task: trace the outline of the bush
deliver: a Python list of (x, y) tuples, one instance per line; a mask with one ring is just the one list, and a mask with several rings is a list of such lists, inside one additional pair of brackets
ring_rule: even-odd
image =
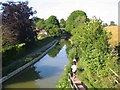
[(83, 69), (82, 73), (80, 72), (78, 72), (81, 81), (82, 80), (90, 88), (105, 88), (116, 87), (113, 83), (110, 82), (108, 78), (110, 78), (113, 76), (108, 73), (110, 73), (109, 68), (111, 68), (115, 71), (118, 72), (118, 68), (117, 61), (113, 55), (112, 57), (111, 50), (109, 47), (108, 39), (110, 34), (103, 30), (103, 26), (100, 24), (102, 24), (101, 20), (97, 20), (96, 18), (93, 19), (91, 19), (90, 22), (84, 23), (83, 25), (79, 25), (72, 31), (72, 35), (73, 35), (71, 39), (73, 43), (73, 50), (70, 50), (69, 54), (70, 58), (73, 58), (72, 54), (73, 55), (77, 55), (79, 57), (80, 61), (78, 63), (78, 69)]

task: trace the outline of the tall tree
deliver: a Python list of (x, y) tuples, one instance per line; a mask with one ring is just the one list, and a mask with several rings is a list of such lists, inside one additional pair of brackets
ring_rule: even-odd
[(45, 28), (47, 31), (49, 35), (54, 36), (59, 36), (60, 32), (60, 28), (59, 30), (60, 26), (58, 19), (57, 20), (56, 16), (50, 16), (45, 22)]
[(60, 21), (60, 26), (61, 28), (65, 28), (66, 24), (66, 21), (62, 18)]
[(103, 27), (105, 27), (109, 25), (107, 23), (103, 23)]
[(39, 19), (36, 24), (36, 28), (40, 29), (44, 29), (45, 27), (45, 23), (44, 19)]
[(70, 33), (71, 33), (71, 31), (79, 25), (85, 23), (83, 22), (87, 21), (87, 16), (85, 12), (79, 10), (75, 10), (77, 11), (72, 12), (68, 18), (66, 22), (66, 31)]
[(113, 21), (111, 21), (110, 24), (110, 26), (116, 26), (115, 22)]
[[(91, 21), (83, 24), (82, 26), (79, 26), (72, 31), (75, 33), (71, 35), (73, 35), (71, 39), (72, 43), (72, 47), (69, 52), (69, 56), (68, 57), (74, 58), (74, 56), (76, 56), (78, 57), (80, 61), (78, 61), (78, 69), (83, 69), (83, 71), (78, 73), (83, 73), (79, 76), (82, 78), (84, 78), (83, 81), (85, 83), (89, 86), (87, 83), (91, 83), (91, 86), (89, 87), (101, 88), (99, 87), (104, 88), (117, 87), (117, 84), (114, 83), (114, 80), (112, 81), (112, 77), (115, 78), (115, 76), (111, 74), (110, 75), (111, 71), (108, 69), (111, 68), (117, 73), (118, 71), (117, 57), (112, 55), (111, 53), (111, 49), (109, 48), (109, 44), (108, 42), (110, 34), (111, 33), (107, 33), (103, 28), (102, 21), (97, 19), (91, 19)], [(104, 80), (107, 78), (109, 78), (111, 81), (111, 82), (108, 80)], [(88, 80), (85, 80), (86, 79)]]
[[(16, 44), (17, 43), (30, 42), (35, 40), (35, 34), (32, 29), (33, 21), (34, 20), (30, 19), (30, 15), (31, 17), (35, 12), (32, 11), (32, 7), (28, 7), (28, 2), (8, 2), (6, 3), (2, 3), (2, 7), (3, 11), (2, 16), (2, 23), (3, 27), (2, 25), (3, 33), (2, 31), (3, 37), (3, 46), (6, 45)], [(9, 31), (9, 37), (7, 37), (8, 33)], [(9, 38), (9, 42), (8, 40)]]

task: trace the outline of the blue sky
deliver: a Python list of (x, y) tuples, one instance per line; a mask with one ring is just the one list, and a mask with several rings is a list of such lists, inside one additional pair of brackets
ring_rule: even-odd
[[(33, 9), (37, 11), (37, 14), (34, 16), (37, 16), (41, 18), (47, 19), (49, 16), (53, 15), (57, 16), (58, 19), (64, 18), (66, 20), (67, 18), (70, 14), (72, 12), (75, 10), (81, 10), (86, 12), (88, 17), (91, 18), (94, 16), (103, 20), (103, 22), (105, 22), (109, 24), (111, 20), (112, 21), (116, 21), (114, 22), (118, 24), (118, 3), (120, 0), (26, 0), (29, 1), (29, 6), (32, 7), (33, 7)], [(2, 2), (9, 1), (27, 1), (25, 0), (1, 0)]]

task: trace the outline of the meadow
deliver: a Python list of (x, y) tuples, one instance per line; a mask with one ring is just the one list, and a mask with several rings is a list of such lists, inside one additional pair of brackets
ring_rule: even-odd
[(120, 43), (120, 26), (108, 26), (104, 28), (107, 32), (111, 32), (111, 34), (112, 34), (110, 39), (109, 42), (112, 46), (115, 46), (119, 41)]

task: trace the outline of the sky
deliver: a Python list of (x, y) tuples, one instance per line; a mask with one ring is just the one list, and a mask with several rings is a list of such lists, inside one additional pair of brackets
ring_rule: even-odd
[[(29, 6), (34, 8), (32, 9), (37, 11), (37, 14), (34, 16), (38, 16), (37, 17), (46, 19), (50, 17), (51, 15), (55, 15), (59, 20), (64, 17), (65, 21), (70, 14), (71, 13), (76, 10), (81, 10), (85, 12), (86, 12), (86, 13), (88, 17), (89, 18), (93, 18), (91, 17), (95, 16), (99, 19), (100, 18), (103, 22), (104, 23), (108, 23), (109, 25), (110, 21), (114, 21), (117, 25), (118, 23), (118, 3), (120, 0), (26, 0), (29, 1)], [(0, 0), (1, 1), (3, 2), (8, 1), (27, 1), (25, 0)]]

